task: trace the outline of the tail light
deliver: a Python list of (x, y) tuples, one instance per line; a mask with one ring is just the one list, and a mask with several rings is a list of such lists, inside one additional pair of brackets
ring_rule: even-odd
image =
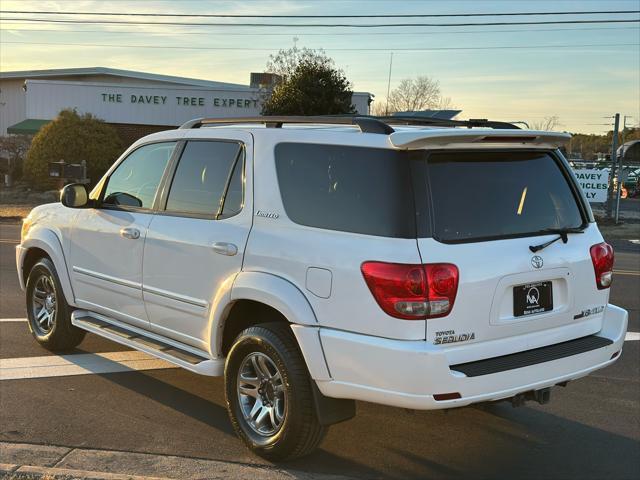
[(459, 274), (456, 265), (444, 263), (418, 265), (410, 264), (400, 264), (377, 262), (364, 262), (361, 267), (364, 278), (379, 306), (389, 315), (398, 318), (409, 320), (419, 320), (446, 316), (452, 310), (457, 292)]
[(612, 246), (604, 242), (591, 246), (590, 253), (594, 269), (597, 288), (600, 290), (609, 288), (612, 282), (613, 267), (614, 261), (614, 252)]

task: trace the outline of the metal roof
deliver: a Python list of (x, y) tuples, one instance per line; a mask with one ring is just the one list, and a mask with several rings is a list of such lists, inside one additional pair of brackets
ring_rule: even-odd
[(144, 80), (210, 88), (223, 89), (232, 89), (236, 90), (241, 89), (251, 90), (249, 86), (245, 85), (189, 78), (126, 70), (116, 69), (105, 67), (89, 67), (85, 68), (74, 68), (18, 71), (4, 72), (0, 72), (0, 79), (42, 78), (53, 77), (69, 77), (91, 75), (108, 75), (117, 77), (132, 78)]
[(412, 117), (425, 118), (448, 119), (452, 119), (456, 116), (462, 112), (462, 110), (428, 110), (416, 111), (408, 111), (396, 112), (392, 114), (393, 116)]

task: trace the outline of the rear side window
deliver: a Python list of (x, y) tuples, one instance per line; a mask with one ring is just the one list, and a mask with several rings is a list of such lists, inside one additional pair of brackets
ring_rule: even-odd
[(579, 228), (584, 222), (576, 198), (558, 162), (546, 152), (443, 152), (431, 154), (428, 158), (428, 172), (431, 189), (431, 199), (433, 214), (434, 236), (441, 241), (450, 242), (501, 238), (541, 233), (544, 229)]
[(224, 200), (223, 208), (220, 217), (223, 218), (227, 218), (238, 214), (242, 209), (244, 205), (244, 150), (242, 150), (234, 167), (228, 186)]
[(231, 192), (230, 201), (235, 204), (228, 208), (235, 213), (240, 210), (242, 199), (242, 164), (238, 168), (240, 173), (234, 176), (232, 171), (237, 163), (242, 163), (239, 158), (241, 148), (240, 144), (233, 142), (209, 141), (188, 141), (182, 153), (169, 192), (166, 208), (167, 211), (208, 216), (214, 216), (220, 213), (228, 190), (227, 186), (231, 176), (235, 178), (235, 184), (230, 187)]
[(284, 207), (289, 218), (298, 224), (326, 229), (380, 236), (403, 238), (415, 238), (415, 215), (409, 171), (409, 163), (406, 152), (383, 149), (334, 145), (281, 143), (275, 147), (276, 168)]

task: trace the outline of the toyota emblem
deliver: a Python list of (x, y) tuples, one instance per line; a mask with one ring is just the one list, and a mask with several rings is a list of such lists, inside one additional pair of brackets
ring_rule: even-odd
[(536, 255), (531, 258), (531, 264), (534, 268), (539, 269), (543, 267), (543, 260), (541, 256)]

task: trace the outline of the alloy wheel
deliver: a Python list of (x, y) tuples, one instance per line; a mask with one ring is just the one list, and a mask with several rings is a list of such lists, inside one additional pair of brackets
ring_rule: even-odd
[(237, 381), (237, 390), (240, 407), (245, 420), (252, 430), (263, 436), (271, 436), (278, 432), (282, 426), (286, 412), (286, 388), (281, 373), (272, 360), (265, 354), (261, 352), (253, 352), (244, 359), (239, 369)]
[(40, 335), (46, 335), (51, 332), (55, 324), (57, 308), (57, 296), (53, 280), (49, 275), (42, 274), (37, 280), (31, 295), (32, 307), (33, 325), (37, 330)]

